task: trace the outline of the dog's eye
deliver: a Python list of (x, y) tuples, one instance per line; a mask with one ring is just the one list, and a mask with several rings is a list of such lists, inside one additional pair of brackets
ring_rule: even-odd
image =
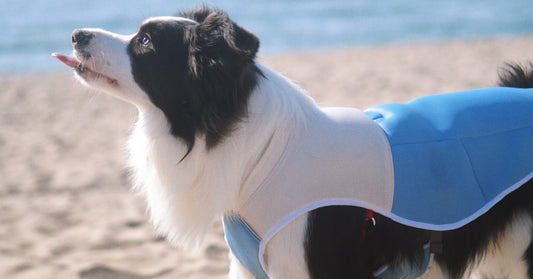
[(149, 36), (148, 35), (144, 35), (141, 39), (141, 42), (143, 46), (148, 47), (151, 45), (151, 40)]

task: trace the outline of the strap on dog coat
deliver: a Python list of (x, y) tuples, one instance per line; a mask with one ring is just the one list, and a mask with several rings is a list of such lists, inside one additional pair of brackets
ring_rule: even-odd
[[(241, 262), (258, 278), (267, 278), (263, 256), (269, 240), (286, 225), (306, 212), (325, 206), (336, 205), (356, 206), (370, 209), (405, 225), (431, 230), (450, 230), (463, 226), (488, 211), (492, 206), (533, 177), (533, 91), (526, 89), (500, 88), (487, 88), (418, 98), (406, 104), (390, 104), (373, 107), (364, 112), (348, 108), (330, 108), (310, 117), (293, 131), (290, 138), (273, 169), (264, 171), (270, 174), (258, 185), (243, 184), (244, 191), (252, 194), (238, 207), (235, 219), (224, 219), (228, 243)], [(232, 235), (237, 228), (248, 230), (243, 241)], [(240, 243), (249, 243), (254, 249), (240, 249)], [(251, 257), (253, 268), (245, 264)], [(242, 254), (238, 250), (249, 251)]]

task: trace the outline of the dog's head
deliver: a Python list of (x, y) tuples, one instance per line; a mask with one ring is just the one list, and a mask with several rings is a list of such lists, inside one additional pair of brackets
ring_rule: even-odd
[(184, 140), (190, 151), (193, 147), (196, 136), (204, 136), (208, 148), (212, 147), (231, 131), (233, 124), (245, 115), (249, 96), (255, 87), (260, 73), (254, 61), (260, 43), (255, 35), (237, 25), (223, 12), (203, 7), (183, 14), (178, 17), (157, 17), (146, 20), (133, 35), (123, 36), (99, 29), (79, 29), (72, 33), (73, 56), (54, 53), (53, 55), (67, 65), (75, 69), (76, 76), (86, 85), (113, 95), (136, 105), (141, 108), (161, 110), (167, 118), (172, 134)]

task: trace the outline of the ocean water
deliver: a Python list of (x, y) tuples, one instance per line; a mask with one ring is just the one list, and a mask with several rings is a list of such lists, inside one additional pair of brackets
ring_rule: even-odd
[(391, 0), (381, 1), (359, 0), (209, 0), (205, 1), (157, 0), (146, 1), (134, 0), (100, 0), (84, 1), (62, 0), (2, 0), (0, 11), (0, 24), (3, 32), (0, 41), (0, 73), (10, 73), (44, 71), (65, 69), (65, 66), (49, 56), (53, 52), (71, 53), (70, 36), (73, 29), (87, 27), (98, 27), (117, 33), (132, 34), (143, 20), (151, 16), (172, 15), (179, 11), (204, 4), (222, 9), (228, 12), (231, 18), (259, 36), (261, 43), (260, 53), (265, 54), (292, 51), (354, 46), (470, 38), (505, 36), (533, 35), (533, 2), (529, 0)]

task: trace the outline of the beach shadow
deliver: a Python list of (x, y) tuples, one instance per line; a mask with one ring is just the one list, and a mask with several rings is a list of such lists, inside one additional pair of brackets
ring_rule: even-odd
[(97, 265), (79, 272), (79, 278), (82, 279), (151, 279), (159, 277), (169, 273), (173, 271), (172, 269), (165, 269), (153, 275), (146, 276), (124, 271), (119, 270), (105, 266), (101, 265)]

